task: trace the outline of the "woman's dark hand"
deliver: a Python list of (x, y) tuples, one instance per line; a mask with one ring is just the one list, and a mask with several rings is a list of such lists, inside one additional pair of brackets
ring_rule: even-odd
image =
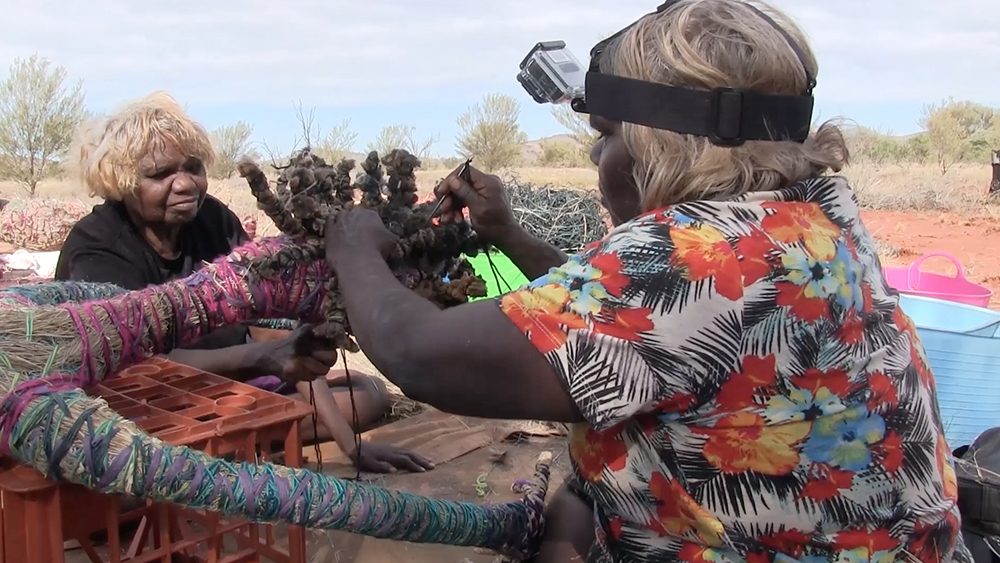
[(462, 209), (468, 207), (470, 220), (477, 233), (487, 241), (495, 243), (505, 240), (512, 232), (519, 228), (515, 220), (506, 192), (500, 179), (494, 175), (487, 175), (470, 166), (468, 176), (471, 184), (459, 177), (457, 170), (444, 179), (433, 191), (438, 198), (449, 196), (440, 206), (440, 220), (443, 224), (462, 220)]
[(434, 468), (434, 464), (425, 458), (413, 452), (387, 445), (365, 442), (360, 446), (360, 458), (355, 451), (349, 455), (357, 468), (362, 471), (376, 473), (393, 473), (400, 469), (416, 472), (423, 472)]
[(365, 207), (352, 207), (342, 211), (334, 217), (329, 219), (325, 228), (326, 257), (332, 268), (336, 269), (338, 259), (349, 253), (366, 252), (376, 252), (385, 259), (389, 258), (397, 248), (398, 238), (387, 229), (376, 212)]
[(337, 351), (328, 340), (314, 336), (312, 325), (304, 324), (296, 328), (288, 337), (259, 344), (257, 359), (258, 370), (266, 374), (273, 374), (289, 382), (310, 381), (324, 377), (338, 360)]

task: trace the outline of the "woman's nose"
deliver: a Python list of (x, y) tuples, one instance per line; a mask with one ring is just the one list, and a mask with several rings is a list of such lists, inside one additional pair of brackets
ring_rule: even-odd
[(197, 190), (197, 184), (191, 174), (180, 172), (174, 177), (171, 188), (174, 193), (187, 194)]

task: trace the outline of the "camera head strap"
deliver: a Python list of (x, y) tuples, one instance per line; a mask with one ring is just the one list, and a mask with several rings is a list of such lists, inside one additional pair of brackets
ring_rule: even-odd
[[(788, 32), (766, 14), (750, 4), (745, 5), (780, 32), (799, 60), (807, 76), (807, 90), (799, 95), (766, 94), (743, 88), (717, 88), (709, 90), (667, 85), (600, 73), (600, 62), (608, 47), (637, 23), (631, 24), (592, 48), (589, 68), (586, 72), (562, 41), (537, 43), (521, 63), (518, 80), (537, 103), (569, 103), (576, 112), (600, 116), (608, 119), (709, 138), (712, 143), (721, 146), (739, 146), (748, 141), (805, 141), (810, 131), (814, 103), (813, 92), (817, 81), (808, 68), (806, 55)], [(671, 0), (660, 5), (654, 13), (661, 13), (682, 0)]]

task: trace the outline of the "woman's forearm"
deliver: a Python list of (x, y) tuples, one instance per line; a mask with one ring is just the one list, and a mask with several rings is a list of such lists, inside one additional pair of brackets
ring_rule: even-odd
[(257, 377), (274, 374), (267, 364), (267, 345), (260, 343), (249, 343), (225, 348), (204, 350), (196, 349), (178, 349), (171, 352), (167, 357), (171, 360), (210, 373), (236, 380), (245, 381)]
[[(303, 398), (314, 398), (317, 418), (329, 432), (344, 454), (353, 461), (357, 454), (354, 441), (354, 432), (333, 398), (325, 378), (319, 378), (309, 382), (296, 382), (296, 390)], [(314, 439), (319, 440), (318, 435)]]
[(361, 348), (379, 371), (406, 392), (407, 381), (397, 379), (402, 374), (394, 365), (406, 355), (407, 336), (442, 312), (437, 306), (410, 291), (397, 280), (382, 257), (374, 252), (345, 252), (336, 269), (339, 288), (342, 294), (353, 333)]
[(377, 252), (348, 252), (342, 254), (344, 260), (334, 266), (353, 332), (361, 348), (379, 371), (411, 398), (447, 412), (486, 418), (522, 419), (579, 422), (582, 418), (546, 359), (492, 302), (478, 302), (443, 310), (399, 283)]
[(512, 228), (508, 236), (496, 242), (496, 246), (517, 266), (526, 277), (533, 280), (547, 273), (552, 268), (564, 264), (568, 258), (566, 254), (552, 245), (533, 236), (521, 227)]

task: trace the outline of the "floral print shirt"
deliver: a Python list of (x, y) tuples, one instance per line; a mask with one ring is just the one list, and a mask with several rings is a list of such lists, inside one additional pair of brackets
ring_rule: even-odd
[(934, 382), (912, 322), (898, 307), (898, 295), (886, 285), (871, 237), (859, 219), (859, 208), (845, 179), (829, 177), (809, 180), (780, 191), (750, 194), (732, 201), (682, 204), (647, 214), (624, 225), (550, 273), (499, 300), (503, 311), (548, 359), (587, 421), (571, 431), (570, 451), (579, 488), (594, 504), (598, 539), (588, 561), (724, 563), (940, 562), (971, 561), (960, 534), (956, 479), (936, 402)]

